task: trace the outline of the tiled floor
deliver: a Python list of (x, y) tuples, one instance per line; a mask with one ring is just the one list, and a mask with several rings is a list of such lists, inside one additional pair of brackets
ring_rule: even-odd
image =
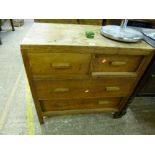
[(111, 115), (110, 113), (92, 114), (77, 115), (59, 116), (45, 118), (45, 124), (40, 126), (38, 120), (32, 99), (28, 86), (24, 68), (20, 52), (20, 43), (26, 33), (33, 23), (33, 20), (25, 20), (24, 26), (16, 28), (15, 27), (16, 31), (12, 32), (9, 23), (4, 23), (3, 30), (0, 34), (2, 39), (3, 45), (0, 46), (0, 134), (52, 134), (90, 134), (94, 135), (99, 134), (103, 135), (116, 134), (155, 134), (155, 98), (136, 98), (133, 102), (128, 110), (128, 113), (123, 117), (119, 119), (112, 119)]

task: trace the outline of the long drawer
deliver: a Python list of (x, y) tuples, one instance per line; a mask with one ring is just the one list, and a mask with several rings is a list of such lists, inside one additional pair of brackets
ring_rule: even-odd
[(41, 107), (43, 112), (49, 111), (53, 111), (70, 110), (87, 109), (100, 109), (109, 108), (118, 109), (119, 104), (121, 100), (121, 98), (101, 98), (99, 99), (85, 99), (81, 100), (83, 99), (73, 100), (50, 100), (46, 101), (41, 100), (40, 103)]
[(124, 97), (129, 95), (131, 87), (132, 87), (134, 82), (134, 78), (128, 79), (129, 78), (122, 79), (124, 78), (106, 78), (104, 79), (94, 79), (72, 80), (34, 80), (34, 84), (36, 91), (37, 96), (39, 100), (48, 100), (67, 99), (79, 99), (92, 98), (111, 97)]

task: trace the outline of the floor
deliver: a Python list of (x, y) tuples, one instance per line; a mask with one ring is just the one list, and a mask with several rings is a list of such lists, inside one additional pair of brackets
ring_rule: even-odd
[(103, 135), (128, 134), (132, 135), (147, 134), (155, 134), (155, 98), (136, 98), (133, 102), (128, 110), (128, 113), (123, 117), (119, 119), (113, 119), (110, 113), (90, 114), (61, 116), (49, 117), (45, 118), (45, 124), (41, 125), (39, 123), (34, 106), (31, 94), (27, 80), (20, 52), (20, 43), (28, 30), (33, 25), (33, 20), (25, 20), (24, 26), (20, 27), (16, 27), (14, 32), (12, 31), (10, 26), (7, 21), (3, 26), (3, 30), (0, 34), (2, 39), (3, 45), (0, 46), (0, 134), (5, 135), (31, 135), (35, 134), (48, 135), (52, 134), (56, 135), (60, 134), (71, 135)]

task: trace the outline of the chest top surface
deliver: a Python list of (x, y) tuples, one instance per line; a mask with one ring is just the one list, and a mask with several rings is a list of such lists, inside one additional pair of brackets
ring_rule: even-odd
[[(101, 26), (87, 25), (66, 24), (56, 24), (38, 23), (34, 23), (27, 34), (26, 35), (21, 44), (21, 47), (38, 46), (51, 46), (55, 45), (68, 46), (89, 46), (89, 47), (93, 46), (97, 47), (114, 48), (121, 48), (134, 49), (149, 50), (153, 50), (153, 48), (149, 45), (143, 41), (136, 43), (124, 43), (111, 40), (104, 37), (100, 34)], [(86, 39), (85, 32), (87, 31), (92, 31), (95, 33), (95, 37), (93, 39), (87, 38)]]

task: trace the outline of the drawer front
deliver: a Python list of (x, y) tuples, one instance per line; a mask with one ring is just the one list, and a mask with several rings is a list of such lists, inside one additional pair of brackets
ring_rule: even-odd
[(128, 96), (129, 93), (133, 83), (134, 83), (134, 79), (126, 79), (116, 78), (114, 79), (108, 79), (88, 80), (50, 80), (46, 81), (38, 80), (34, 81), (34, 83), (36, 90), (37, 95), (39, 100), (48, 100), (67, 99), (80, 99), (91, 98), (110, 97), (123, 97)]
[[(107, 74), (111, 72), (118, 72), (118, 73), (125, 72), (136, 72), (138, 69), (141, 62), (143, 58), (143, 56), (137, 55), (109, 55), (99, 54), (95, 54), (91, 65), (91, 69), (92, 73), (97, 72), (107, 72)], [(116, 73), (114, 74), (117, 75)]]
[(121, 100), (121, 98), (103, 98), (101, 99), (95, 99), (79, 100), (58, 100), (50, 101), (52, 100), (48, 101), (40, 101), (40, 104), (43, 112), (49, 111), (53, 111), (68, 110), (85, 109), (98, 109), (111, 108), (115, 109), (115, 108), (117, 109)]
[(65, 77), (70, 76), (74, 76), (87, 75), (89, 70), (90, 61), (91, 55), (89, 54), (85, 54), (67, 53), (29, 53), (29, 58), (31, 70), (33, 75), (38, 76), (36, 75), (49, 76), (59, 77), (63, 76)]

